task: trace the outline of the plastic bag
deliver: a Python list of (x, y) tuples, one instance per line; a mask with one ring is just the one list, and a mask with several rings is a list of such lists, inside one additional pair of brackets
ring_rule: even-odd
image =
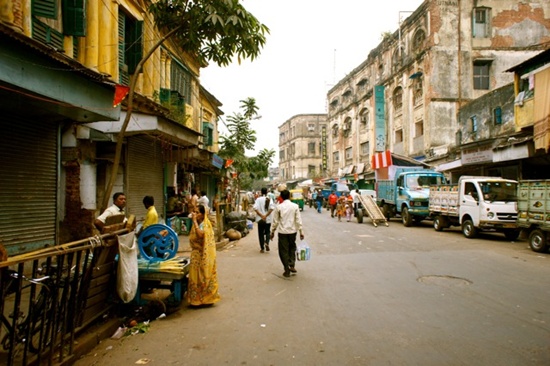
[(302, 241), (297, 245), (296, 254), (296, 259), (299, 261), (305, 261), (309, 260), (311, 255), (311, 251), (309, 246), (306, 241)]
[(138, 267), (138, 247), (137, 240), (135, 240), (135, 232), (131, 232), (124, 235), (118, 235), (119, 251), (119, 256), (117, 272), (117, 293), (123, 302), (127, 303), (133, 300), (136, 294), (139, 280)]

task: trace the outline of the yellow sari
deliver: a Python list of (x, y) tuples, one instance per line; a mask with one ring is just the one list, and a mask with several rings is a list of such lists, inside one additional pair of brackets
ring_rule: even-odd
[(216, 247), (212, 225), (206, 214), (201, 225), (204, 232), (204, 238), (200, 239), (193, 224), (189, 238), (192, 251), (190, 259), (190, 266), (188, 278), (188, 285), (186, 298), (190, 305), (208, 305), (213, 304), (219, 301), (217, 273), (216, 262)]

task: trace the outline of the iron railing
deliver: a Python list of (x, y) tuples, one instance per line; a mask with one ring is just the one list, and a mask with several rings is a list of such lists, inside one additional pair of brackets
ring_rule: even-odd
[(116, 235), (128, 233), (127, 228), (111, 233), (11, 257), (6, 261), (0, 263), (0, 313), (1, 317), (0, 338), (0, 364), (9, 365), (51, 365), (66, 362), (74, 353), (75, 336), (98, 318), (106, 314), (111, 308), (107, 303), (113, 292), (114, 258), (117, 252)]

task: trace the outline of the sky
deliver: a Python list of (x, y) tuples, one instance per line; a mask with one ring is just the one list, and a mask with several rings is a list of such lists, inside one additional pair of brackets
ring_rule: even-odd
[[(252, 61), (235, 62), (225, 68), (212, 64), (201, 70), (200, 83), (222, 103), (223, 121), (230, 115), (243, 112), (239, 109), (242, 99), (255, 98), (261, 118), (250, 122), (257, 135), (256, 149), (246, 154), (251, 157), (264, 148), (276, 150), (272, 166), (278, 166), (278, 127), (295, 115), (327, 113), (327, 91), (366, 59), (370, 51), (380, 43), (382, 33), (389, 31), (393, 33), (398, 29), (399, 19), (403, 20), (423, 2), (422, 0), (388, 0), (381, 2), (369, 0), (241, 0), (242, 5), (261, 22), (270, 28), (266, 43), (259, 57)], [(221, 134), (228, 134), (222, 122), (218, 125)]]

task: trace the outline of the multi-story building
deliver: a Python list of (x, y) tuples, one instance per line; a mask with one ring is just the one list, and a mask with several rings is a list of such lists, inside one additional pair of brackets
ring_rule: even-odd
[(327, 153), (327, 129), (326, 114), (301, 114), (292, 117), (279, 126), (279, 179), (282, 181), (288, 181), (318, 177), (321, 177), (326, 169)]
[(513, 76), (505, 70), (539, 53), (550, 39), (550, 2), (543, 0), (526, 1), (508, 0), (455, 1), (427, 0), (402, 22), (393, 34), (386, 34), (378, 47), (372, 50), (366, 60), (351, 72), (328, 92), (330, 140), (329, 169), (333, 175), (347, 176), (351, 179), (368, 179), (372, 154), (386, 150), (437, 166), (456, 160), (454, 148), (463, 142), (456, 139), (461, 128), (458, 116), (460, 108), (465, 104), (512, 82)]
[(217, 121), (221, 103), (200, 86), (199, 77), (201, 64), (193, 57), (180, 50), (175, 42), (166, 41), (152, 54), (140, 73), (136, 68), (143, 55), (162, 37), (144, 3), (130, 1), (104, 2), (97, 0), (67, 2), (58, 0), (9, 0), (3, 2), (0, 20), (0, 126), (4, 132), (0, 138), (0, 153), (5, 163), (0, 166), (0, 203), (5, 214), (0, 217), (0, 242), (12, 255), (93, 235), (92, 222), (99, 212), (107, 183), (110, 178), (115, 155), (115, 147), (126, 116), (128, 100), (113, 108), (116, 92), (129, 84), (130, 78), (139, 72), (130, 121), (123, 137), (123, 151), (113, 192), (124, 191), (128, 199), (127, 214), (134, 214), (138, 221), (146, 214), (141, 200), (146, 195), (154, 195), (158, 213), (163, 216), (165, 195), (169, 188), (188, 191), (192, 186), (214, 194), (218, 170), (224, 164), (217, 156)]

